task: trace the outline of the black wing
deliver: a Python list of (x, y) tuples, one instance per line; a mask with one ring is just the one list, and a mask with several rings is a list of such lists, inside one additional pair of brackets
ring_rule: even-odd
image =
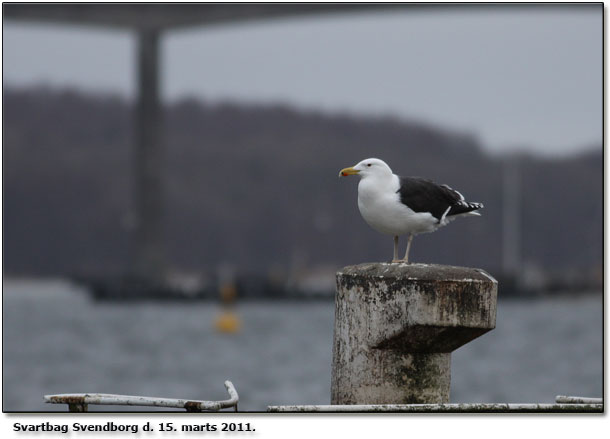
[(411, 209), (416, 212), (429, 212), (440, 221), (443, 215), (449, 216), (476, 210), (484, 206), (479, 203), (470, 203), (465, 201), (463, 196), (458, 192), (445, 185), (439, 185), (429, 180), (418, 177), (400, 177), (400, 189), (397, 191), (400, 195), (401, 202)]

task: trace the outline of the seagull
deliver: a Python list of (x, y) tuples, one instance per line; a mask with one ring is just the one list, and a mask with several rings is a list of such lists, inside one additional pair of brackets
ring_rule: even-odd
[[(459, 216), (481, 216), (476, 210), (483, 208), (483, 203), (467, 202), (461, 193), (444, 184), (440, 185), (430, 180), (418, 177), (401, 177), (393, 173), (390, 167), (382, 160), (375, 158), (368, 158), (351, 167), (340, 170), (339, 177), (357, 175), (361, 178), (358, 187), (358, 207), (363, 218), (377, 232), (394, 236), (394, 252), (392, 262), (409, 263), (409, 253), (413, 237), (418, 234), (433, 232)], [(404, 259), (398, 260), (398, 236), (408, 234), (408, 242)]]

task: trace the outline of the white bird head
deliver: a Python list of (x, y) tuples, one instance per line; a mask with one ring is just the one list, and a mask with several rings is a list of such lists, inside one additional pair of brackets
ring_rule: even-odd
[(339, 176), (359, 175), (362, 179), (369, 176), (392, 176), (392, 169), (382, 160), (375, 158), (369, 158), (362, 161), (352, 167), (345, 168), (340, 171)]

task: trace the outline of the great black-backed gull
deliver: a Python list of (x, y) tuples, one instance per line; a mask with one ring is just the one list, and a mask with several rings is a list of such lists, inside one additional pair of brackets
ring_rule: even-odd
[[(421, 177), (401, 177), (393, 173), (389, 166), (382, 159), (368, 158), (351, 167), (342, 169), (338, 176), (358, 175), (361, 179), (358, 186), (358, 207), (363, 218), (371, 227), (381, 233), (394, 236), (394, 254), (392, 262), (408, 262), (409, 253), (413, 237), (418, 234), (433, 232), (459, 216), (480, 216), (476, 210), (483, 208), (483, 203), (466, 202), (462, 194), (446, 185), (440, 185)], [(399, 235), (409, 234), (404, 260), (398, 260), (398, 243)]]

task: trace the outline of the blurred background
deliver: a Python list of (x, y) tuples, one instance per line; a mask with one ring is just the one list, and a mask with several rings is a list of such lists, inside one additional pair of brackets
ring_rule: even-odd
[(413, 261), (481, 267), (500, 280), (497, 328), (453, 353), (452, 402), (552, 402), (556, 394), (602, 396), (603, 182), (602, 119), (602, 5), (239, 5), (3, 4), (3, 410), (8, 411), (66, 410), (42, 403), (43, 393), (98, 392), (198, 399), (226, 399), (222, 381), (231, 379), (241, 396), (240, 410), (265, 410), (267, 405), (329, 403), (332, 345), (334, 274), (342, 266), (391, 258), (392, 240), (369, 229), (357, 209), (357, 179), (337, 179), (338, 170), (370, 156), (384, 159), (397, 174), (423, 176), (449, 185), (486, 206), (480, 218), (459, 220), (433, 234), (415, 238), (411, 254)]

